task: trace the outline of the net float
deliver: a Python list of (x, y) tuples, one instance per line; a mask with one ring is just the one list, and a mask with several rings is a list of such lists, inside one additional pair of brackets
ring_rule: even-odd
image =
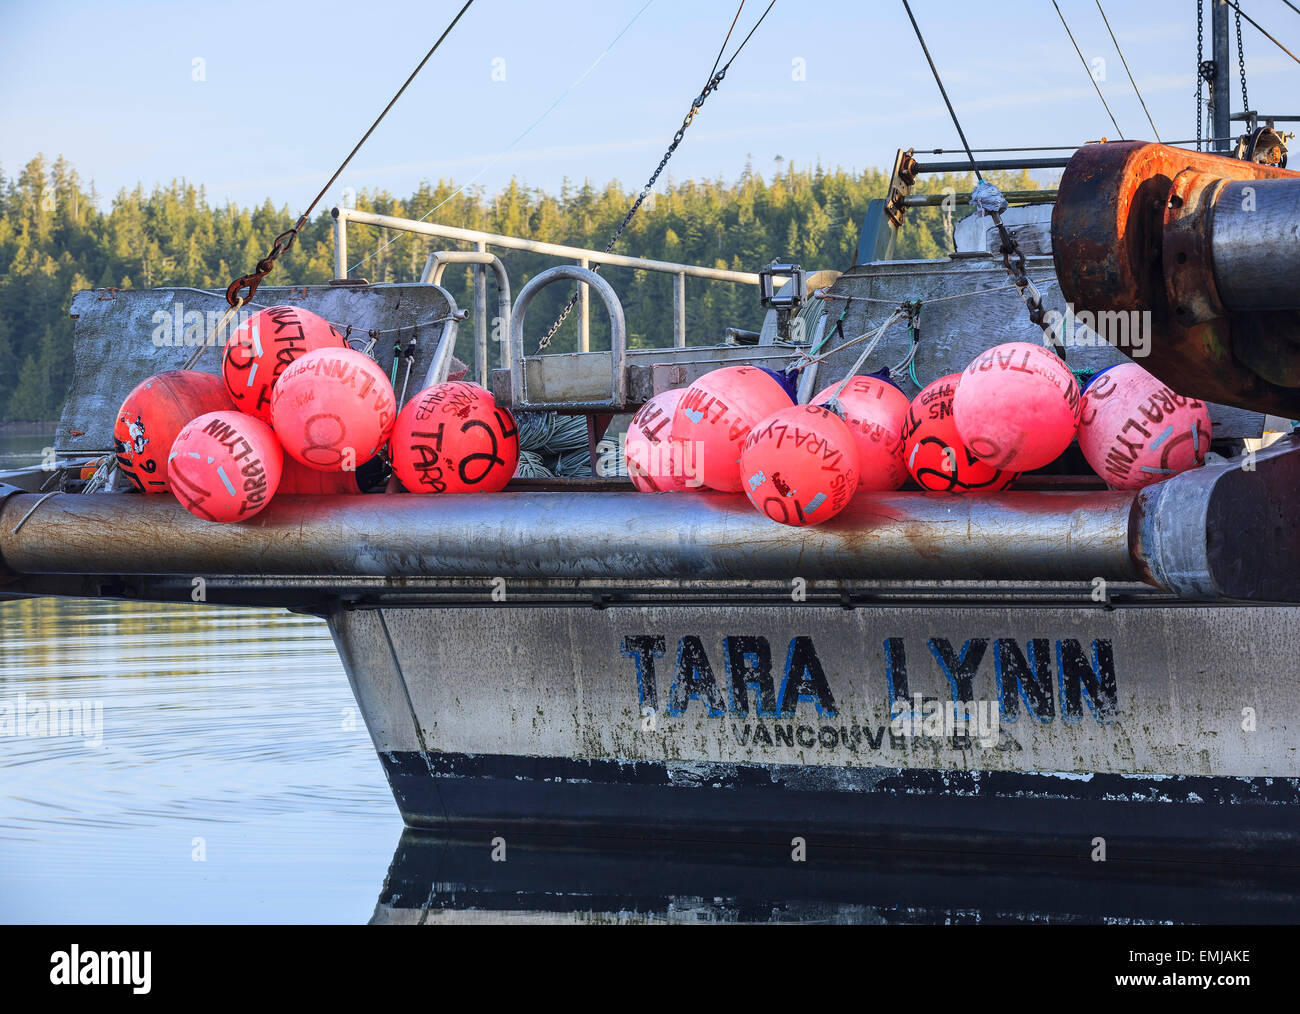
[(1087, 462), (1115, 490), (1137, 490), (1204, 464), (1213, 432), (1208, 407), (1199, 400), (1178, 394), (1138, 364), (1130, 362), (1110, 368), (1092, 379), (1082, 395), (1078, 442)]
[(226, 345), (222, 363), (222, 375), (227, 389), (237, 408), (271, 424), (271, 395), (277, 380), (296, 359), (309, 352), (325, 348), (348, 349), (343, 335), (322, 317), (299, 306), (279, 305), (260, 310), (237, 328)]
[(970, 452), (996, 469), (1024, 472), (1042, 468), (1056, 460), (1074, 441), (1080, 417), (1080, 394), (1078, 384), (1066, 363), (1046, 347), (1027, 342), (1012, 342), (987, 350), (975, 358), (961, 375), (953, 403), (956, 430)]
[(927, 491), (957, 494), (1000, 491), (1010, 486), (1017, 474), (996, 469), (973, 454), (961, 439), (954, 421), (953, 402), (962, 374), (952, 374), (940, 378), (922, 390), (912, 402), (902, 432), (905, 465), (916, 483)]
[[(855, 375), (836, 398), (843, 411), (843, 418), (855, 439), (859, 460), (858, 491), (892, 491), (900, 489), (907, 480), (908, 471), (904, 462), (902, 432), (911, 403), (905, 394), (895, 385), (879, 377)], [(826, 405), (842, 385), (836, 383), (825, 389), (813, 399), (813, 404)]]
[(390, 381), (378, 364), (364, 353), (348, 348), (325, 348), (305, 353), (290, 364), (272, 390), (271, 411), (272, 425), (286, 453), (305, 466), (322, 471), (352, 471), (372, 457), (387, 442), (394, 425), (395, 397)]
[(520, 452), (517, 425), (510, 411), (497, 405), (489, 391), (469, 382), (446, 382), (426, 389), (410, 400), (397, 417), (390, 446), (393, 470), (406, 490), (413, 493), (495, 493), (504, 489), (517, 470)]
[(845, 508), (858, 488), (859, 460), (856, 437), (843, 419), (822, 405), (795, 405), (779, 410), (750, 429), (740, 458), (744, 491), (755, 507), (776, 522), (797, 527), (816, 525), (833, 518)]
[(699, 486), (693, 462), (689, 457), (690, 445), (674, 445), (671, 436), (675, 411), (686, 389), (674, 389), (658, 394), (639, 409), (628, 426), (625, 442), (625, 458), (628, 474), (635, 487), (642, 492), (658, 492), (681, 491)]
[(696, 476), (702, 485), (719, 492), (740, 492), (742, 488), (740, 457), (747, 434), (756, 423), (791, 405), (792, 399), (780, 383), (767, 371), (751, 366), (735, 366), (712, 371), (700, 378), (687, 388), (674, 411), (670, 437), (684, 461), (694, 462)]
[(282, 472), (283, 452), (271, 427), (257, 418), (235, 411), (217, 411), (198, 416), (182, 428), (170, 450), (169, 465), (173, 494), (189, 512), (205, 520), (227, 523), (246, 520), (264, 509), (278, 490)]
[(119, 468), (137, 490), (147, 493), (163, 493), (170, 490), (168, 456), (173, 443), (185, 425), (197, 416), (216, 411), (234, 411), (235, 407), (221, 379), (215, 376), (190, 370), (175, 370), (156, 374), (136, 386), (121, 404), (113, 430), (115, 453)]

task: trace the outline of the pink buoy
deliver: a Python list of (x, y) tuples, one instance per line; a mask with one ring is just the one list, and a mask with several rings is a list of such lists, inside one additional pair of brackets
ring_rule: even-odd
[(172, 492), (189, 512), (202, 519), (219, 522), (244, 521), (265, 508), (277, 491), (282, 473), (282, 451), (270, 426), (252, 416), (234, 411), (219, 411), (198, 416), (182, 429), (171, 447), (169, 459)]
[[(892, 491), (901, 488), (907, 480), (908, 472), (904, 462), (902, 432), (911, 403), (905, 394), (893, 384), (878, 377), (854, 376), (837, 398), (844, 411), (844, 418), (856, 441), (860, 468), (858, 486), (859, 491)], [(813, 399), (813, 404), (825, 405), (840, 387), (838, 383), (825, 389)]]
[(508, 409), (497, 406), (489, 391), (468, 382), (446, 382), (426, 389), (410, 400), (399, 415), (391, 439), (392, 468), (406, 490), (413, 493), (495, 493), (503, 490), (518, 469), (520, 447), (516, 422)]
[(710, 489), (723, 492), (738, 492), (742, 489), (740, 459), (745, 438), (757, 422), (792, 404), (792, 398), (769, 373), (755, 367), (739, 366), (712, 371), (691, 384), (679, 401), (674, 412), (670, 438), (682, 462), (692, 462), (698, 482)]
[(675, 389), (658, 394), (640, 408), (629, 425), (625, 441), (625, 457), (629, 478), (640, 492), (670, 492), (698, 488), (699, 482), (695, 475), (694, 462), (686, 457), (687, 447), (672, 444), (671, 435), (675, 411), (686, 389)]
[(938, 379), (920, 392), (911, 404), (903, 429), (904, 461), (914, 480), (926, 491), (959, 494), (1000, 491), (1008, 487), (1016, 478), (1016, 474), (995, 469), (970, 452), (957, 432), (953, 415), (953, 401), (962, 375), (953, 374)]
[(794, 405), (782, 409), (753, 426), (746, 439), (740, 460), (744, 492), (756, 508), (778, 523), (799, 527), (819, 524), (833, 518), (845, 508), (858, 488), (859, 459), (856, 438), (842, 418), (820, 405)]
[(953, 405), (957, 432), (970, 452), (996, 469), (1021, 473), (1048, 466), (1068, 448), (1076, 435), (1080, 414), (1080, 396), (1078, 384), (1067, 365), (1049, 348), (1026, 342), (1014, 342), (995, 347), (979, 355), (961, 375)]
[(292, 363), (277, 380), (271, 394), (271, 418), (274, 429), (286, 453), (305, 466), (322, 471), (352, 471), (371, 458), (386, 443), (393, 428), (395, 399), (391, 383), (377, 363), (359, 350), (326, 348), (306, 353)]
[(214, 411), (234, 411), (235, 407), (219, 377), (195, 371), (178, 370), (164, 372), (148, 378), (131, 391), (120, 407), (113, 431), (116, 458), (121, 471), (138, 490), (147, 493), (163, 493), (169, 491), (168, 456), (172, 445), (182, 428), (197, 416)]
[(277, 380), (296, 359), (311, 351), (324, 348), (344, 349), (348, 347), (342, 334), (323, 318), (299, 306), (284, 305), (265, 308), (252, 316), (231, 335), (223, 356), (222, 375), (229, 393), (239, 409), (271, 424), (271, 395)]
[(1200, 401), (1176, 393), (1137, 363), (1130, 362), (1108, 369), (1093, 379), (1082, 396), (1082, 416), (1078, 435), (1079, 445), (1088, 462), (1113, 490), (1134, 490), (1156, 483), (1187, 470), (1202, 466), (1210, 446), (1212, 427), (1208, 407)]

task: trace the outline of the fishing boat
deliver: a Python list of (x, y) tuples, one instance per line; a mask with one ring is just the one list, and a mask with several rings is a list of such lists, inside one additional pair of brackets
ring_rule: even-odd
[[(1300, 305), (1300, 173), (1286, 169), (1287, 119), (1229, 110), (1228, 5), (1214, 0), (1213, 138), (1194, 146), (1106, 140), (1042, 158), (900, 148), (888, 194), (866, 211), (852, 264), (803, 266), (779, 261), (737, 273), (334, 207), (336, 282), (295, 288), (232, 284), (257, 306), (298, 305), (362, 334), (422, 334), (410, 355), (373, 341), (372, 355), (387, 373), (402, 355), (415, 392), (464, 371), (513, 411), (585, 419), (591, 475), (517, 478), (499, 495), (415, 495), (379, 486), (365, 495), (279, 495), (251, 521), (226, 525), (200, 521), (172, 497), (135, 495), (92, 463), (113, 456), (115, 411), (143, 377), (186, 366), (217, 374), (221, 356), (201, 343), (234, 302), (225, 292), (167, 288), (77, 293), (75, 371), (47, 467), (7, 475), (0, 493), (0, 591), (8, 599), (47, 595), (277, 607), (326, 620), (398, 807), (409, 828), (503, 837), (543, 829), (644, 841), (670, 837), (739, 843), (850, 842), (891, 853), (1015, 855), (1028, 860), (1268, 869), (1288, 883), (1293, 906), (1300, 827), (1300, 514)], [(1140, 363), (1176, 391), (1209, 405), (1214, 440), (1205, 465), (1135, 491), (1111, 490), (1075, 453), (997, 493), (946, 497), (915, 488), (858, 495), (838, 517), (818, 527), (782, 527), (754, 510), (742, 494), (640, 494), (618, 470), (598, 468), (607, 434), (652, 397), (728, 364), (799, 370), (800, 399), (855, 369), (867, 334), (877, 342), (862, 373), (888, 366), (908, 397), (1002, 341), (1043, 342), (1048, 320), (1072, 371), (1085, 378), (1128, 360), (1136, 345), (1096, 340), (1104, 314), (1150, 339)], [(402, 230), (435, 242), (419, 283), (374, 285), (347, 276), (350, 229)], [(659, 348), (631, 348), (618, 292), (597, 270), (604, 264), (672, 275), (675, 294)], [(760, 326), (686, 339), (686, 289), (720, 281), (752, 286)], [(941, 260), (892, 260), (894, 239), (909, 210), (940, 201), (975, 212), (954, 227), (957, 249)], [(972, 170), (1061, 170), (1059, 187), (991, 199), (987, 188), (940, 198), (916, 190), (926, 175)], [(579, 351), (541, 355), (529, 306), (550, 285), (578, 286)], [(516, 294), (497, 250), (555, 258)], [(471, 265), (476, 279), (472, 318), (439, 282), (446, 265)], [(590, 296), (609, 320), (610, 349), (593, 351), (588, 340)], [(492, 275), (506, 340), (494, 343), (487, 296)]]

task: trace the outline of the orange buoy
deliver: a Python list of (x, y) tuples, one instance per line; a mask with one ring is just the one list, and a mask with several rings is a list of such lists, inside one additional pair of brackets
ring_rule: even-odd
[(740, 366), (719, 369), (706, 374), (687, 388), (674, 411), (670, 437), (683, 461), (694, 462), (696, 476), (704, 487), (723, 492), (738, 492), (742, 489), (740, 458), (744, 442), (751, 428), (759, 421), (792, 404), (790, 396), (768, 372), (754, 367)]
[[(904, 463), (902, 432), (911, 403), (905, 394), (895, 385), (878, 377), (868, 376), (854, 376), (837, 398), (844, 411), (844, 419), (855, 438), (860, 465), (858, 487), (859, 491), (891, 491), (902, 488), (909, 473)], [(813, 404), (825, 405), (840, 386), (838, 382), (825, 389), (813, 399)]]
[(137, 489), (147, 493), (163, 493), (170, 489), (168, 477), (168, 457), (172, 444), (184, 426), (197, 416), (214, 411), (233, 411), (235, 407), (221, 379), (212, 375), (193, 371), (175, 370), (158, 374), (147, 379), (132, 390), (120, 407), (113, 432), (116, 457), (120, 469)]
[(391, 439), (392, 468), (406, 490), (415, 493), (493, 493), (502, 491), (518, 469), (519, 445), (517, 424), (508, 409), (497, 406), (491, 394), (477, 385), (465, 382), (445, 382), (426, 389), (408, 402), (399, 415)]
[(356, 471), (325, 472), (303, 465), (290, 456), (285, 454), (278, 492), (282, 494), (320, 495), (343, 494), (360, 494)]
[(827, 521), (845, 508), (857, 490), (859, 462), (856, 438), (844, 420), (823, 406), (797, 405), (781, 409), (751, 428), (742, 450), (741, 469), (745, 492), (753, 505), (774, 521), (791, 526), (811, 526)]
[(199, 518), (219, 522), (245, 521), (265, 508), (277, 491), (282, 473), (282, 451), (271, 428), (259, 419), (236, 411), (219, 411), (201, 415), (187, 424), (178, 435), (169, 453), (169, 468), (173, 493), (185, 508)]
[(961, 375), (953, 405), (957, 432), (970, 452), (996, 469), (1024, 472), (1048, 466), (1068, 448), (1075, 437), (1080, 417), (1080, 392), (1074, 376), (1061, 358), (1044, 346), (1026, 342), (1014, 342), (998, 346), (979, 355)]
[(271, 421), (285, 452), (305, 466), (322, 471), (352, 471), (369, 459), (386, 443), (393, 428), (395, 396), (389, 379), (375, 361), (358, 350), (327, 348), (305, 353), (290, 364), (276, 382), (271, 395)]
[(1015, 473), (995, 469), (970, 452), (959, 435), (953, 418), (953, 400), (963, 375), (953, 374), (938, 379), (920, 392), (911, 404), (903, 429), (904, 462), (914, 480), (926, 491), (956, 494), (999, 491), (1006, 488), (1017, 478)]
[(342, 334), (323, 318), (301, 307), (284, 305), (266, 308), (253, 315), (232, 334), (224, 352), (222, 375), (230, 395), (239, 409), (270, 423), (271, 394), (276, 381), (295, 360), (308, 352), (324, 348), (344, 349), (348, 347)]
[(1204, 464), (1213, 432), (1208, 407), (1196, 399), (1179, 395), (1137, 363), (1130, 362), (1113, 367), (1093, 378), (1082, 396), (1082, 416), (1078, 434), (1080, 448), (1091, 467), (1115, 490), (1139, 489)]
[(673, 444), (671, 435), (675, 411), (686, 389), (673, 389), (657, 395), (640, 408), (629, 425), (625, 441), (625, 457), (628, 473), (635, 487), (642, 492), (672, 492), (700, 486), (694, 467), (694, 462), (684, 457), (686, 447)]

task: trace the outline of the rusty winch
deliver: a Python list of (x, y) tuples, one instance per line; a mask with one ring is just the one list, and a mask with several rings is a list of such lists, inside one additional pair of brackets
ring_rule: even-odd
[(1122, 142), (1086, 146), (1078, 151), (1064, 172), (1052, 221), (1053, 250), (1062, 292), (1074, 309), (1096, 312), (1150, 311), (1153, 332), (1149, 356), (1141, 364), (1181, 392), (1209, 401), (1300, 419), (1300, 173), (1268, 165), (1152, 143)]

